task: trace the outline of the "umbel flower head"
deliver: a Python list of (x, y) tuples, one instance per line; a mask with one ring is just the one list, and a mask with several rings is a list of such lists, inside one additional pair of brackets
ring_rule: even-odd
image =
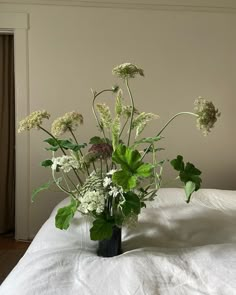
[(214, 104), (201, 97), (197, 98), (194, 103), (195, 107), (194, 109), (197, 115), (198, 115), (197, 122), (197, 128), (200, 130), (202, 130), (204, 135), (207, 135), (211, 130), (214, 126), (215, 122), (216, 122), (218, 117), (220, 117), (220, 112), (215, 108)]
[(43, 110), (41, 111), (37, 111), (33, 112), (28, 116), (24, 119), (19, 122), (18, 134), (19, 133), (23, 131), (27, 131), (32, 129), (35, 128), (39, 129), (39, 126), (43, 124), (42, 123), (43, 119), (48, 119), (50, 118), (50, 114), (47, 111)]
[(140, 67), (139, 69), (136, 65), (129, 63), (124, 63), (120, 65), (115, 67), (112, 71), (112, 73), (120, 78), (124, 79), (129, 78), (135, 78), (136, 75), (144, 76), (144, 72)]
[(83, 124), (83, 117), (80, 113), (73, 111), (71, 112), (65, 113), (64, 116), (57, 118), (52, 124), (51, 131), (54, 136), (57, 137), (63, 134), (67, 131), (74, 131), (79, 126), (77, 125)]

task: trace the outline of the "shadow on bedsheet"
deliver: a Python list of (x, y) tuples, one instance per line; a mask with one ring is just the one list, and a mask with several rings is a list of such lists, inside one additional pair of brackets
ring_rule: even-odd
[(162, 220), (160, 216), (157, 220), (152, 220), (154, 216), (150, 216), (150, 221), (147, 213), (145, 220), (140, 220), (136, 228), (132, 228), (124, 230), (123, 237), (123, 247), (124, 251), (127, 251), (139, 248), (150, 247), (172, 248), (193, 247), (216, 244), (236, 243), (236, 211), (231, 211), (231, 214), (225, 214), (216, 211), (214, 212), (209, 211), (207, 214), (201, 214), (186, 218), (167, 220)]

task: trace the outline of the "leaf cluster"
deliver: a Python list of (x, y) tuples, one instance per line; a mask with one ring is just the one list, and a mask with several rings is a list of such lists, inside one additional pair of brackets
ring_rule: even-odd
[(143, 163), (141, 155), (138, 150), (134, 150), (122, 144), (119, 144), (114, 152), (113, 151), (112, 158), (113, 162), (120, 165), (121, 169), (113, 174), (112, 178), (113, 182), (124, 189), (124, 191), (129, 191), (137, 186), (137, 182), (139, 177), (145, 178), (151, 175), (153, 167), (150, 163)]
[(193, 193), (193, 192), (199, 190), (202, 180), (200, 177), (201, 173), (201, 171), (195, 167), (192, 163), (188, 162), (185, 164), (181, 155), (178, 155), (176, 159), (174, 159), (170, 162), (174, 169), (178, 171), (179, 171), (179, 176), (180, 180), (184, 183), (185, 187), (185, 191), (187, 199), (186, 201), (188, 204)]

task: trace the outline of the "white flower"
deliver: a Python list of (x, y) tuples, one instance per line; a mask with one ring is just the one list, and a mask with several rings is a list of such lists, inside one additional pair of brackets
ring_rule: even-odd
[(115, 75), (119, 77), (124, 79), (129, 78), (133, 78), (137, 75), (144, 76), (144, 72), (140, 67), (139, 69), (136, 65), (129, 63), (124, 63), (120, 65), (115, 67), (112, 72)]
[(107, 177), (105, 177), (103, 181), (103, 186), (105, 187), (109, 186), (112, 182), (111, 178)]
[(112, 187), (111, 188), (111, 189), (108, 194), (111, 196), (115, 197), (119, 194), (122, 194), (123, 193), (123, 189), (122, 188), (118, 188), (114, 186)]
[(107, 171), (107, 175), (112, 175), (118, 170), (115, 169), (110, 170), (108, 173)]
[(53, 135), (57, 137), (63, 134), (67, 131), (75, 131), (78, 126), (79, 125), (83, 124), (83, 117), (80, 113), (73, 111), (65, 114), (64, 115), (64, 116), (57, 118), (52, 124), (52, 126), (51, 131)]
[(104, 195), (100, 192), (96, 191), (87, 191), (84, 195), (84, 196), (79, 198), (79, 200), (81, 203), (78, 209), (83, 213), (87, 214), (87, 213), (95, 211), (99, 214), (103, 212), (104, 211), (105, 201)]
[(53, 171), (57, 169), (57, 166), (60, 166), (60, 169), (67, 173), (73, 168), (77, 169), (79, 168), (79, 164), (77, 160), (74, 157), (70, 156), (62, 155), (64, 156), (53, 158), (52, 157), (52, 161), (53, 163), (51, 167)]
[(39, 129), (39, 127), (42, 123), (43, 119), (48, 119), (50, 118), (50, 114), (47, 111), (43, 110), (41, 111), (36, 111), (32, 113), (24, 119), (23, 120), (19, 122), (19, 126), (18, 133), (22, 132), (23, 131), (31, 130), (31, 129), (35, 128)]
[(55, 158), (53, 156), (52, 160), (53, 164), (51, 165), (51, 169), (54, 170), (58, 169), (57, 168), (57, 165), (59, 165), (59, 157)]

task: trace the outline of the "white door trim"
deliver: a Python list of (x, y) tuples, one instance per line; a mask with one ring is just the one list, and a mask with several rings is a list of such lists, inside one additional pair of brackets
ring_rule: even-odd
[(29, 140), (29, 134), (26, 133), (18, 135), (17, 130), (19, 120), (29, 114), (29, 93), (28, 60), (28, 17), (27, 13), (16, 13), (0, 12), (0, 31), (8, 31), (14, 33), (14, 47), (15, 69), (15, 107), (16, 129), (16, 172), (15, 215), (15, 239), (27, 240), (29, 237), (29, 206), (30, 202), (29, 183)]

